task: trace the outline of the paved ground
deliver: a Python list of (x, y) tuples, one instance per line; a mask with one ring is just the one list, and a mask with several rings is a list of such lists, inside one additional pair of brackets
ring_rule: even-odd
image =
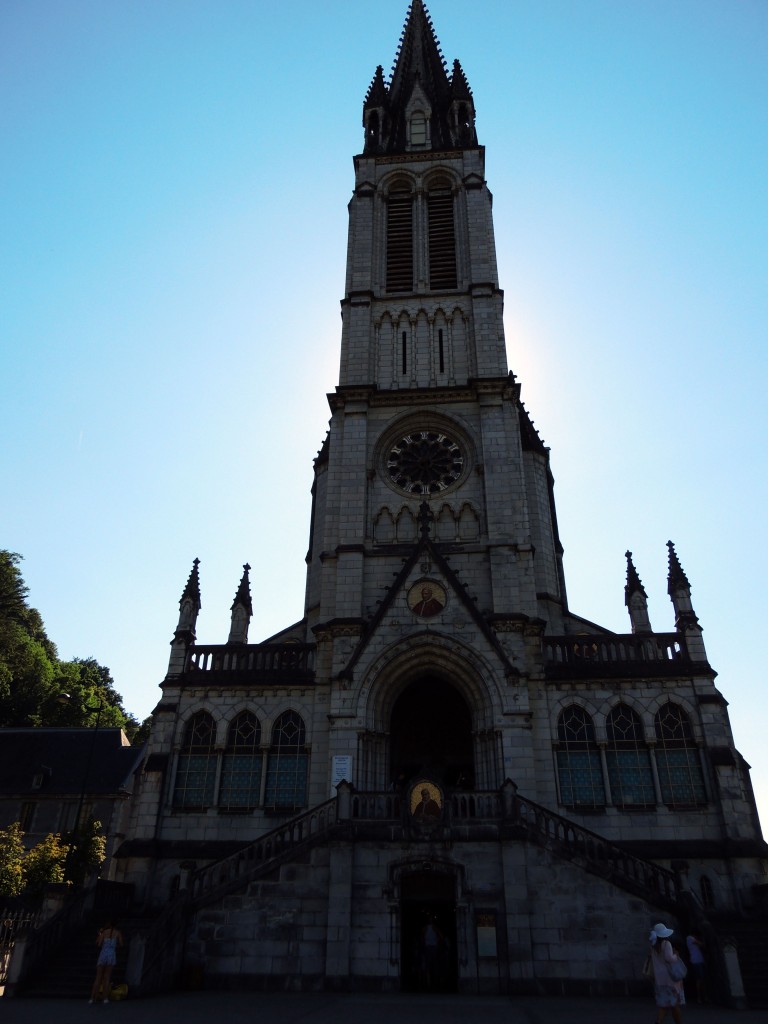
[[(652, 1024), (656, 1012), (651, 999), (523, 997), (423, 995), (309, 995), (201, 992), (172, 994), (105, 1005), (88, 1005), (87, 1001), (7, 998), (0, 1000), (1, 1024), (38, 1024), (42, 1021), (71, 1024), (108, 1017), (121, 1024), (278, 1024)], [(684, 1024), (768, 1024), (768, 1011), (741, 1011), (711, 1006), (690, 1005), (684, 1009)]]

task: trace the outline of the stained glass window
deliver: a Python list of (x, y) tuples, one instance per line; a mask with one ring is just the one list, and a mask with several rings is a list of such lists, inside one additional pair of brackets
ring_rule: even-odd
[(556, 758), (561, 801), (564, 805), (597, 807), (605, 805), (605, 791), (599, 752), (595, 741), (594, 726), (588, 713), (578, 705), (570, 705), (561, 712), (558, 721), (558, 743), (556, 749)]
[(193, 715), (186, 726), (178, 761), (173, 801), (174, 806), (189, 809), (200, 809), (213, 805), (217, 762), (217, 756), (215, 750), (215, 724), (213, 718), (204, 710)]
[(683, 709), (675, 703), (669, 701), (660, 708), (655, 717), (655, 729), (657, 740), (656, 758), (662, 798), (666, 805), (700, 805), (706, 803), (706, 793), (698, 748), (696, 747), (689, 718)]
[(229, 727), (227, 743), (223, 758), (219, 799), (219, 806), (224, 809), (247, 809), (257, 807), (259, 802), (262, 768), (262, 757), (260, 748), (261, 728), (258, 718), (251, 711), (243, 711), (234, 718)]
[(656, 802), (649, 751), (645, 743), (641, 720), (635, 711), (625, 704), (618, 704), (609, 714), (606, 721), (607, 739), (606, 759), (613, 803), (625, 807), (643, 807), (654, 806)]
[(221, 784), (219, 788), (219, 807), (225, 810), (237, 809), (241, 810), (258, 807), (261, 784), (261, 725), (253, 712), (243, 711), (230, 724), (226, 739), (226, 747), (221, 763)]
[(307, 788), (308, 754), (305, 748), (305, 727), (301, 716), (294, 711), (286, 711), (276, 720), (272, 733), (272, 741), (269, 753), (265, 794), (265, 806), (274, 809), (292, 810), (305, 806), (307, 801)]

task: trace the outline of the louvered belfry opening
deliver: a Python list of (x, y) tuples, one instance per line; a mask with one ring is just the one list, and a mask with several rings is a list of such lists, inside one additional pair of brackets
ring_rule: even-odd
[(387, 252), (386, 291), (391, 292), (403, 291), (408, 292), (413, 291), (413, 204), (411, 192), (398, 191), (390, 194), (387, 205)]
[(429, 287), (433, 290), (457, 288), (456, 255), (454, 223), (453, 196), (450, 187), (447, 183), (440, 182), (430, 189), (428, 197)]

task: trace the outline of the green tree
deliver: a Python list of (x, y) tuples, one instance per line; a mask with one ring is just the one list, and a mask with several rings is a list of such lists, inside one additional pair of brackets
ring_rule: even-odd
[(49, 834), (46, 838), (30, 850), (24, 859), (23, 866), (25, 887), (24, 892), (34, 895), (42, 895), (47, 885), (65, 882), (65, 868), (70, 848), (62, 839), (61, 834)]
[(17, 821), (5, 829), (0, 831), (0, 896), (11, 897), (19, 895), (24, 887), (24, 863), (25, 853), (23, 845), (23, 835), (20, 825)]
[(123, 728), (130, 740), (148, 730), (135, 717), (126, 711), (109, 669), (92, 658), (59, 661), (56, 646), (48, 639), (40, 612), (27, 604), (28, 590), (19, 567), (21, 555), (0, 549), (0, 726), (94, 726)]
[(101, 832), (102, 824), (97, 820), (92, 819), (83, 824), (81, 828), (67, 835), (68, 851), (66, 860), (65, 875), (66, 881), (81, 885), (89, 872), (98, 869), (105, 859), (106, 853), (106, 838)]
[(57, 656), (56, 649), (47, 636), (39, 613), (27, 604), (28, 589), (23, 579), (19, 566), (21, 555), (0, 549), (0, 726), (27, 725), (42, 725), (40, 708), (52, 694)]

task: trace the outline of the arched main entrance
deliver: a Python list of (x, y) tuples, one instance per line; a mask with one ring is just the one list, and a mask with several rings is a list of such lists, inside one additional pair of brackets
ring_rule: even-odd
[(393, 781), (406, 782), (418, 775), (424, 775), (449, 788), (473, 788), (475, 781), (471, 715), (468, 705), (457, 689), (443, 679), (432, 676), (425, 676), (410, 684), (397, 698), (392, 711), (390, 726), (390, 769)]
[(451, 992), (457, 989), (458, 968), (455, 893), (455, 880), (453, 876), (429, 871), (418, 871), (404, 876), (401, 881), (400, 923), (401, 935), (401, 988), (405, 991)]

